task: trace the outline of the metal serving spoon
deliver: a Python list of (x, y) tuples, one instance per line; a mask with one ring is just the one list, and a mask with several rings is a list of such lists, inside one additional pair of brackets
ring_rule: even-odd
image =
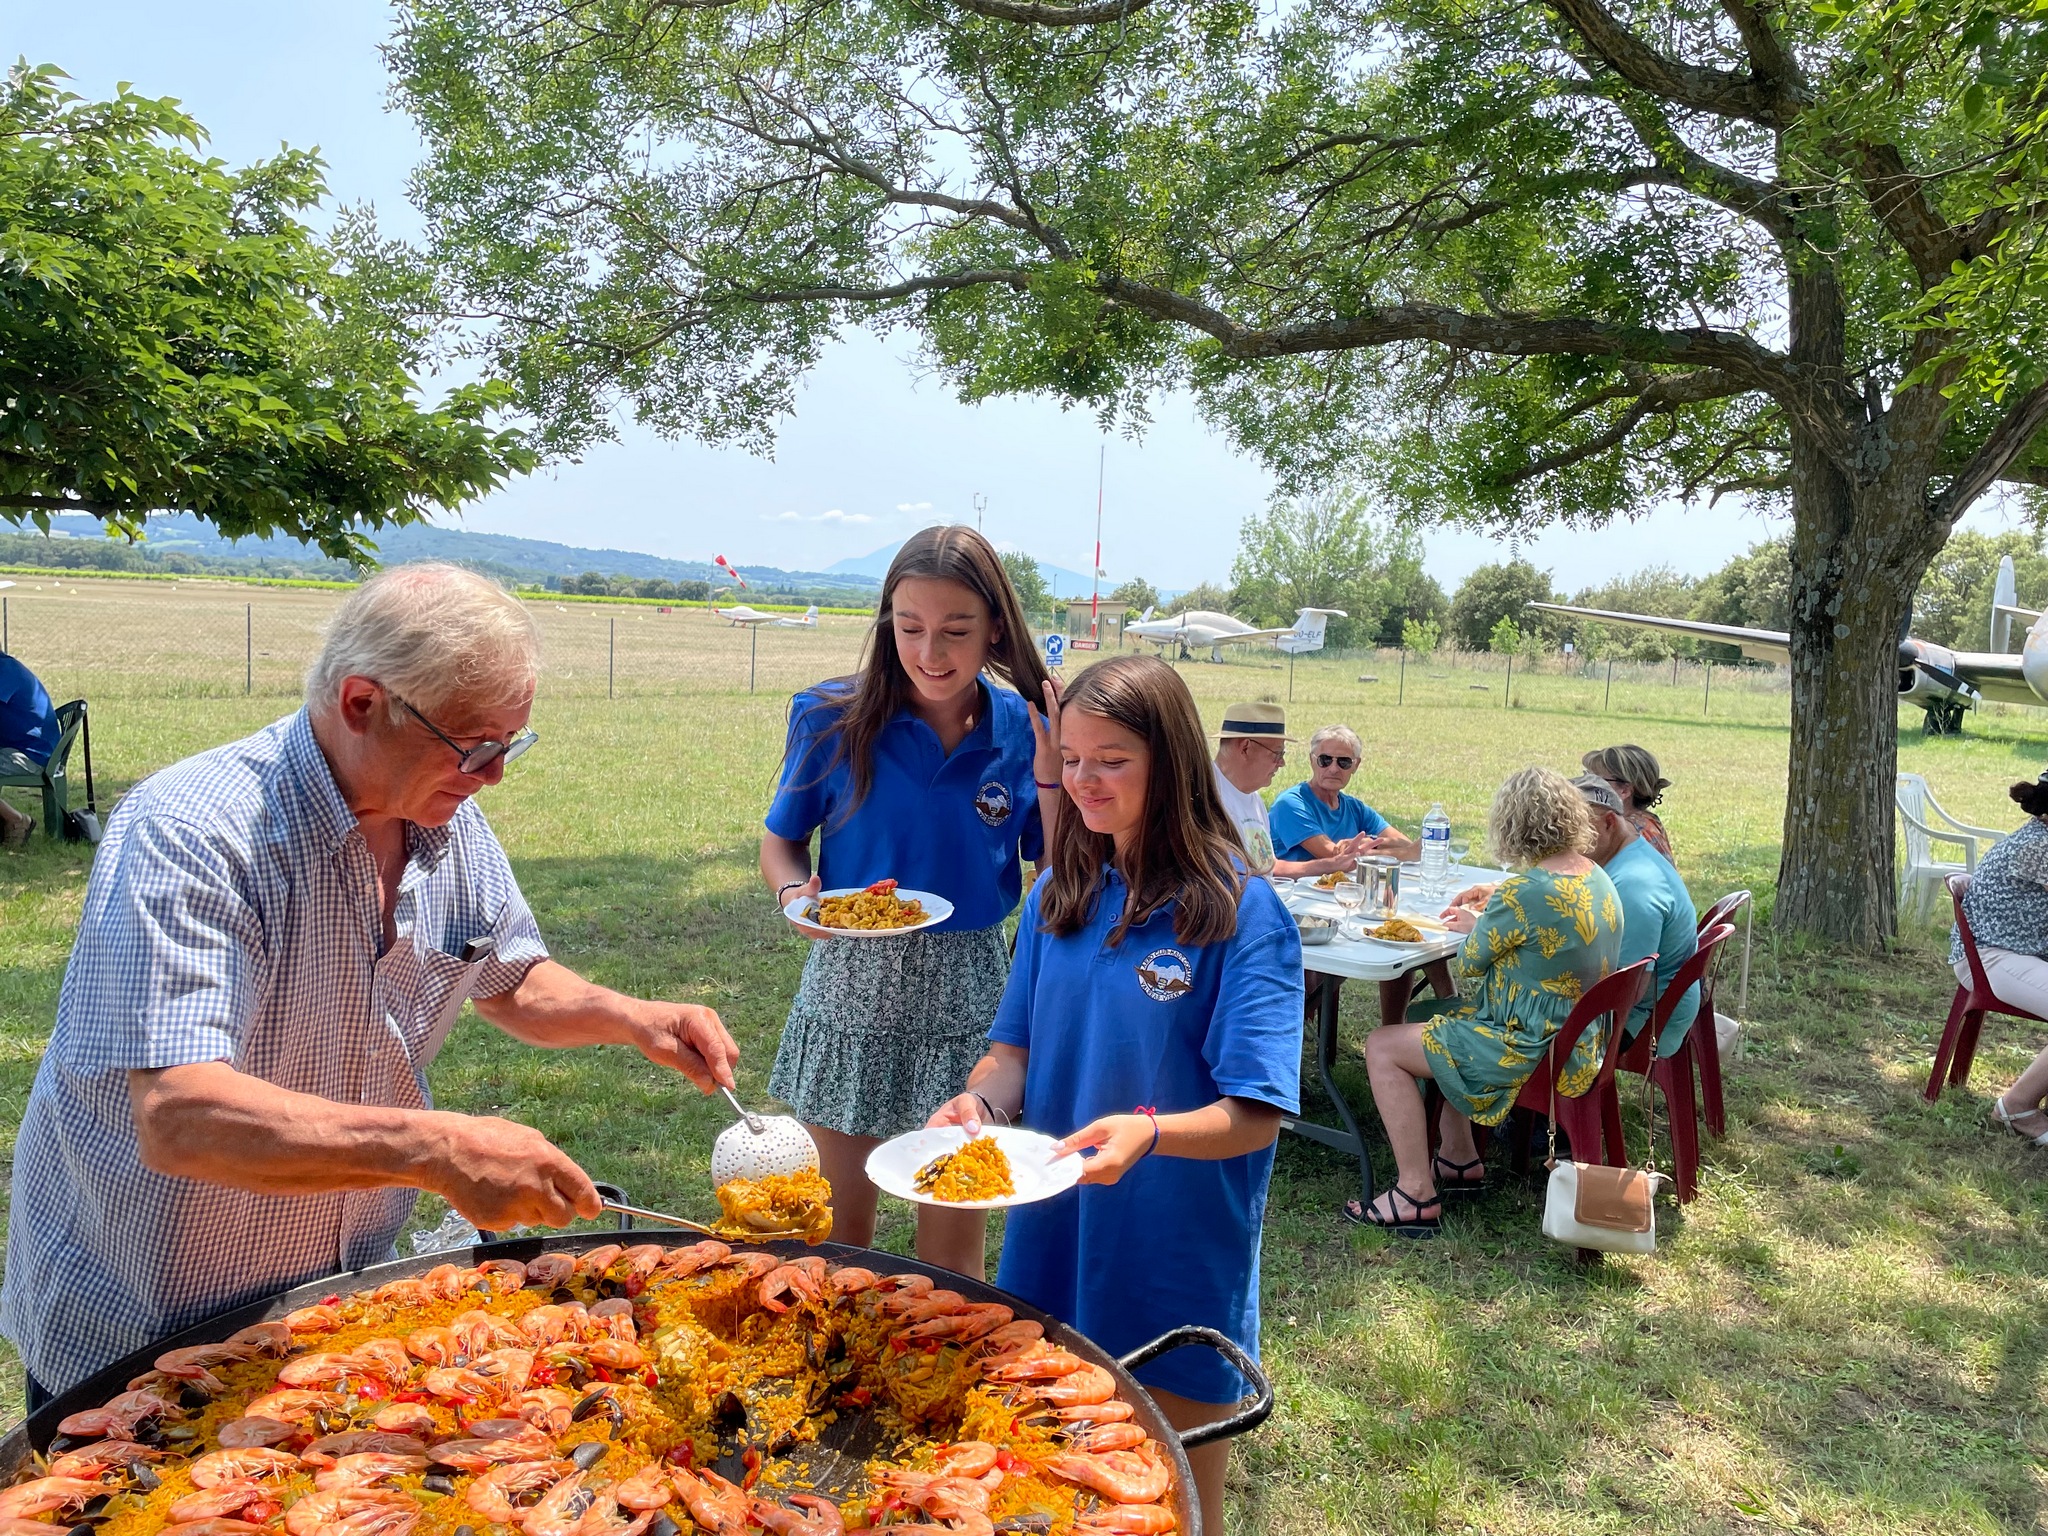
[[(725, 1238), (735, 1235), (731, 1229), (720, 1229), (692, 1220), (607, 1199), (603, 1201), (603, 1208), (612, 1213), (632, 1218), (685, 1229), (716, 1238)], [(794, 1228), (749, 1233), (749, 1237), (768, 1238), (803, 1236), (803, 1230)]]
[(711, 1163), (713, 1186), (721, 1186), (738, 1177), (754, 1180), (773, 1175), (786, 1175), (820, 1168), (820, 1157), (815, 1141), (799, 1121), (787, 1115), (759, 1115), (744, 1108), (730, 1090), (720, 1089), (741, 1119), (721, 1132), (714, 1144)]

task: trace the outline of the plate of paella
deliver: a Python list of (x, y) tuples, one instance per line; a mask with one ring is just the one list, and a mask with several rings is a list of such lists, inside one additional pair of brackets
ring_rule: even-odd
[(866, 887), (828, 890), (813, 896), (798, 896), (784, 906), (784, 914), (792, 923), (831, 930), (835, 937), (870, 939), (900, 936), (931, 927), (948, 920), (954, 912), (953, 903), (933, 893), (901, 887), (893, 880), (882, 880)]
[(892, 1138), (874, 1149), (865, 1166), (869, 1178), (879, 1189), (920, 1204), (975, 1209), (996, 1209), (1036, 1202), (1058, 1194), (1078, 1183), (1086, 1161), (1077, 1153), (1056, 1157), (1054, 1138), (1018, 1127), (988, 1126), (972, 1139), (961, 1126), (930, 1127)]

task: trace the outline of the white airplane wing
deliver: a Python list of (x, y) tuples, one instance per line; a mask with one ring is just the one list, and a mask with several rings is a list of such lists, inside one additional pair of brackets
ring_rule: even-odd
[(1789, 663), (1789, 637), (1787, 633), (1705, 622), (1582, 608), (1566, 605), (1531, 602), (1529, 608), (1570, 615), (1599, 622), (1644, 628), (1736, 646), (1749, 659), (1784, 664)]
[(1952, 667), (1957, 676), (1974, 688), (1986, 699), (2039, 706), (2044, 702), (2027, 683), (2022, 670), (2024, 658), (2020, 654), (1954, 652), (1952, 656)]

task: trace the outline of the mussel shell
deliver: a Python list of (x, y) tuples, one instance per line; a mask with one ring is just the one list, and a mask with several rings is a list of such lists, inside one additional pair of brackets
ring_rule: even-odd
[(429, 1473), (422, 1478), (421, 1485), (424, 1490), (443, 1495), (453, 1495), (456, 1491), (456, 1487), (451, 1477), (445, 1474)]
[(574, 1463), (579, 1471), (588, 1472), (602, 1460), (610, 1448), (608, 1442), (592, 1441), (579, 1444), (568, 1452), (568, 1459)]
[(145, 1492), (155, 1491), (161, 1484), (161, 1480), (153, 1470), (144, 1462), (138, 1460), (129, 1467), (129, 1474), (135, 1486)]
[(665, 1513), (658, 1513), (643, 1536), (680, 1536), (680, 1527)]
[(720, 1394), (713, 1404), (711, 1410), (711, 1423), (715, 1433), (742, 1429), (746, 1426), (748, 1415), (746, 1404), (735, 1391), (728, 1389)]

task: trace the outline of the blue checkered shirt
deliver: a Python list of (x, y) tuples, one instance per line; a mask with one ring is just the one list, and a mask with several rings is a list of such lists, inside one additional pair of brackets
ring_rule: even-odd
[(382, 926), (375, 863), (302, 712), (242, 740), (196, 756), (144, 780), (120, 803), (97, 854), (49, 1045), (37, 1075), (16, 1144), (0, 1326), (43, 1387), (59, 1392), (139, 1347), (218, 1312), (309, 1279), (386, 1259), (416, 1197), (408, 1188), (291, 1196), (257, 1194), (152, 1172), (141, 1163), (126, 1073), (217, 1060), (290, 1090), (351, 1104), (430, 1108), (426, 1070), (432, 1024), (468, 969), (457, 957), (466, 941), (490, 934), (498, 948), (470, 991), (478, 997), (510, 991), (546, 951), (502, 849), (472, 801), (443, 828), (408, 827), (408, 857), (394, 910), (396, 943), (379, 955)]

